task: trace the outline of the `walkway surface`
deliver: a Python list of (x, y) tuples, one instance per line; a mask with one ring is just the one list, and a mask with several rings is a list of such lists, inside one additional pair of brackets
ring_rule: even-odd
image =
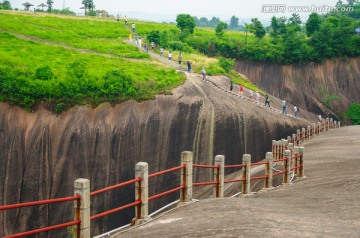
[(112, 236), (117, 238), (146, 237), (353, 237), (360, 238), (360, 126), (353, 126), (327, 132), (305, 144), (305, 180), (297, 181), (290, 185), (280, 187), (268, 192), (262, 192), (246, 198), (231, 198), (202, 200), (184, 207), (175, 209), (166, 213), (149, 223), (124, 231)]

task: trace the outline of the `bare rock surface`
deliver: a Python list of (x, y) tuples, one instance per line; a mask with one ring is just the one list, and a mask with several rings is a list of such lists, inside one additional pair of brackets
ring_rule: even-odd
[(305, 144), (305, 169), (306, 179), (270, 191), (264, 192), (245, 198), (206, 199), (169, 212), (149, 223), (112, 236), (117, 238), (146, 237), (352, 237), (356, 238), (360, 237), (360, 145), (360, 126), (353, 126), (327, 132)]

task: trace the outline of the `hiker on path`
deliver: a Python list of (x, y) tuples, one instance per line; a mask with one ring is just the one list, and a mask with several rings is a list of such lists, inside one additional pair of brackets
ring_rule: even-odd
[(259, 103), (260, 95), (258, 91), (256, 91), (256, 103), (260, 104)]
[(249, 90), (250, 96), (251, 101), (253, 98), (253, 93), (252, 89)]
[(181, 68), (182, 62), (182, 52), (181, 51), (179, 52), (178, 61)]
[(322, 117), (319, 113), (318, 118), (319, 122), (323, 121), (322, 120)]
[(240, 94), (243, 98), (243, 86), (241, 85), (240, 84), (239, 89)]
[(191, 63), (188, 59), (186, 62), (187, 63), (188, 73), (191, 73)]
[(270, 100), (267, 94), (266, 93), (265, 101), (265, 105), (264, 106), (268, 105), (270, 109)]
[(152, 40), (151, 45), (151, 50), (154, 51), (155, 45), (155, 44)]
[(298, 118), (298, 115), (299, 109), (295, 104), (294, 107), (294, 117), (297, 118)]
[(205, 68), (202, 68), (202, 72), (201, 70), (203, 76), (202, 80), (205, 80), (206, 78), (206, 72)]
[(162, 48), (160, 48), (160, 57), (164, 56), (163, 55), (164, 49)]
[[(132, 23), (132, 32), (135, 32), (135, 23)], [(127, 20), (126, 23), (124, 24), (127, 24)]]
[(170, 50), (168, 53), (168, 60), (172, 60), (172, 54)]
[(233, 89), (233, 84), (231, 80), (230, 82), (230, 91), (234, 90)]
[[(125, 16), (124, 22), (126, 26), (128, 23), (128, 18)], [(133, 22), (134, 28), (133, 26), (133, 31), (134, 33), (135, 26)]]
[(141, 48), (142, 46), (142, 41), (141, 37), (139, 37), (138, 42), (138, 47)]
[(129, 35), (129, 42), (132, 43), (133, 36), (131, 32)]
[(282, 101), (282, 114), (287, 114), (286, 107), (286, 101), (284, 101), (286, 100)]
[(117, 14), (116, 21), (119, 22), (120, 18), (119, 14)]

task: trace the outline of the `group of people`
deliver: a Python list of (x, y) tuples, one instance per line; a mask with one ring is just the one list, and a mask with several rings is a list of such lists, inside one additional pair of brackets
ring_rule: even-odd
[[(285, 99), (283, 102), (282, 100), (282, 114), (288, 115), (286, 114), (288, 114), (286, 110), (287, 107)], [(294, 105), (294, 117), (297, 118), (298, 118), (300, 110), (300, 108), (298, 106)]]

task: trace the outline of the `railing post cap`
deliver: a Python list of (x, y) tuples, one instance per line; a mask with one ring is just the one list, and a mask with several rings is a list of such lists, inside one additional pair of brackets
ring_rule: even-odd
[(216, 155), (215, 158), (215, 162), (225, 161), (223, 160), (225, 160), (225, 156), (223, 155)]
[(271, 152), (267, 152), (266, 155), (266, 159), (268, 160), (272, 159), (270, 160), (273, 160), (273, 153)]
[(243, 157), (243, 161), (246, 162), (250, 162), (251, 160), (251, 155), (249, 154), (244, 154)]
[(74, 182), (74, 188), (81, 189), (89, 188), (90, 186), (90, 180), (88, 179), (82, 178), (78, 178), (80, 179), (76, 179)]
[(135, 169), (137, 169), (141, 167), (145, 167), (146, 170), (148, 167), (148, 163), (146, 162), (139, 162), (135, 165)]
[(285, 156), (290, 156), (291, 152), (290, 150), (285, 150), (284, 153)]

